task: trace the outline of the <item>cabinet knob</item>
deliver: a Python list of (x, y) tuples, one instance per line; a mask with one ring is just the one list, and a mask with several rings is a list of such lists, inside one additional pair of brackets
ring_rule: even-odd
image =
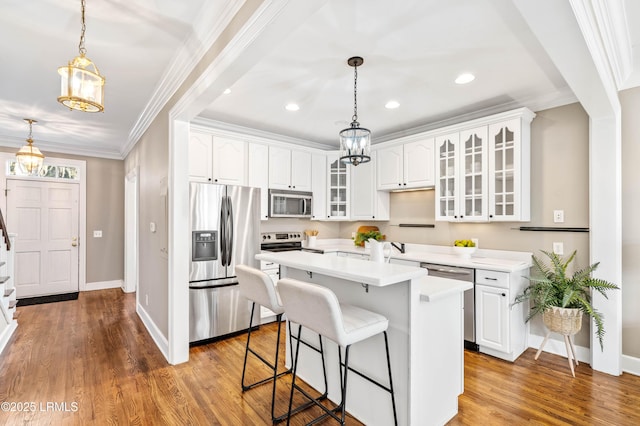
[(212, 180), (212, 178), (208, 178), (208, 181), (211, 182)]
[(291, 188), (291, 185), (288, 185), (288, 188)]
[(214, 182), (218, 182), (218, 181), (217, 177), (215, 180), (214, 178)]
[(403, 185), (406, 186), (408, 184), (404, 183)]
[(501, 296), (506, 297), (506, 293), (501, 293)]
[(399, 183), (398, 182), (398, 186), (401, 186), (403, 184)]
[(373, 219), (375, 219), (375, 216), (372, 216)]
[(456, 215), (454, 215), (454, 218), (456, 219), (459, 217)]
[(491, 214), (490, 213), (489, 218), (493, 218), (493, 215)]

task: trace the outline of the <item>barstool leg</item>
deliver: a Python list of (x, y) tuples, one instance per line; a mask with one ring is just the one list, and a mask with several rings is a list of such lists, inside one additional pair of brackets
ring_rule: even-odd
[(253, 301), (251, 311), (250, 322), (247, 337), (247, 343), (246, 343), (244, 360), (243, 369), (241, 382), (242, 390), (243, 392), (249, 388), (249, 386), (245, 386), (245, 375), (250, 345), (250, 341), (252, 328), (253, 324), (254, 312), (256, 303)]
[(293, 362), (293, 368), (291, 389), (288, 409), (287, 418), (287, 426), (289, 426), (292, 412), (292, 407), (293, 397), (295, 386), (297, 368), (299, 352), (300, 347), (301, 335), (301, 330), (302, 326), (300, 324), (298, 327), (298, 336), (296, 346), (295, 354)]
[(395, 397), (393, 384), (392, 377), (391, 367), (387, 333), (385, 330), (384, 333), (385, 347), (386, 353), (388, 370), (390, 387), (390, 391), (394, 418), (394, 425), (398, 425), (397, 417), (397, 413), (395, 401)]
[[(341, 397), (342, 401), (340, 405), (341, 411), (341, 424), (343, 425), (345, 424), (346, 408), (347, 383), (348, 375), (348, 369), (349, 355), (350, 345), (345, 347), (345, 353), (344, 376), (344, 380), (342, 383), (342, 393)], [(342, 366), (342, 363), (340, 359), (340, 366)], [(339, 354), (340, 352), (340, 348), (338, 348)]]

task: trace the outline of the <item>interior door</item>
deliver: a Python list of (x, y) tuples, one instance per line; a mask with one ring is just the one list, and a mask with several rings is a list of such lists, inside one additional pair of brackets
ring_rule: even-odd
[(15, 245), (15, 280), (17, 297), (21, 298), (75, 292), (79, 291), (79, 254), (78, 249), (79, 239), (79, 185), (75, 183), (48, 182), (7, 179), (7, 224), (9, 229), (17, 234)]

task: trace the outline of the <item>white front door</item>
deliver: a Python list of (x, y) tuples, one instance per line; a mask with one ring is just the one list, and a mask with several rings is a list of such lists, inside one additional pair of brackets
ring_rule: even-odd
[(15, 245), (15, 285), (18, 298), (75, 292), (79, 291), (78, 281), (79, 275), (78, 255), (79, 207), (79, 185), (75, 183), (44, 182), (14, 179), (7, 179), (7, 227), (17, 234)]

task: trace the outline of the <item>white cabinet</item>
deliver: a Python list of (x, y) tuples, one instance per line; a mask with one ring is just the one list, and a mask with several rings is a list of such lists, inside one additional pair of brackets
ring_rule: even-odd
[(267, 158), (269, 149), (267, 145), (255, 143), (248, 143), (248, 160), (247, 164), (248, 174), (248, 186), (261, 188), (260, 208), (261, 212), (261, 220), (268, 220), (268, 198), (269, 200), (268, 188), (269, 170)]
[(436, 212), (436, 220), (461, 221), (530, 221), (530, 123), (535, 114), (525, 108), (516, 110), (462, 124), (435, 138)]
[(475, 290), (477, 316), (476, 327), (477, 332), (476, 337), (476, 343), (481, 346), (503, 352), (509, 352), (509, 290), (495, 287), (490, 287), (482, 285), (476, 285)]
[(327, 219), (331, 219), (346, 220), (349, 212), (349, 188), (350, 174), (346, 165), (339, 160), (340, 156), (339, 153), (333, 152), (327, 154), (327, 162), (328, 170), (327, 175), (328, 205), (326, 213)]
[(430, 187), (434, 186), (435, 182), (434, 177), (434, 138), (424, 138), (426, 139), (389, 147), (377, 150), (378, 161), (377, 174), (377, 188), (380, 190), (391, 190)]
[(213, 151), (212, 136), (209, 134), (200, 133), (191, 131), (189, 139), (189, 177), (190, 181), (199, 182), (212, 182), (212, 169)]
[(389, 192), (377, 191), (376, 184), (377, 153), (372, 151), (372, 160), (367, 163), (361, 164), (357, 166), (348, 166), (350, 173), (350, 212), (349, 216), (350, 220), (389, 220)]
[(307, 152), (272, 146), (269, 149), (269, 188), (302, 191), (312, 191), (311, 166), (311, 154)]
[(191, 131), (189, 142), (189, 177), (191, 181), (206, 182), (235, 185), (246, 185), (246, 145), (244, 141), (215, 136), (208, 133)]
[(489, 150), (490, 154), (488, 183), (489, 187), (489, 216), (492, 221), (530, 221), (530, 127), (528, 123), (532, 120), (524, 117), (493, 124), (489, 126)]
[(479, 346), (480, 351), (512, 362), (519, 357), (528, 346), (528, 330), (525, 322), (527, 309), (524, 303), (514, 304), (515, 296), (521, 293), (527, 285), (527, 281), (523, 276), (528, 272), (522, 270), (511, 273), (476, 269), (475, 302), (476, 342)]
[(327, 213), (327, 158), (325, 154), (314, 153), (312, 156), (312, 162), (311, 166), (312, 170), (312, 191), (313, 195), (312, 206), (312, 220), (325, 220)]

